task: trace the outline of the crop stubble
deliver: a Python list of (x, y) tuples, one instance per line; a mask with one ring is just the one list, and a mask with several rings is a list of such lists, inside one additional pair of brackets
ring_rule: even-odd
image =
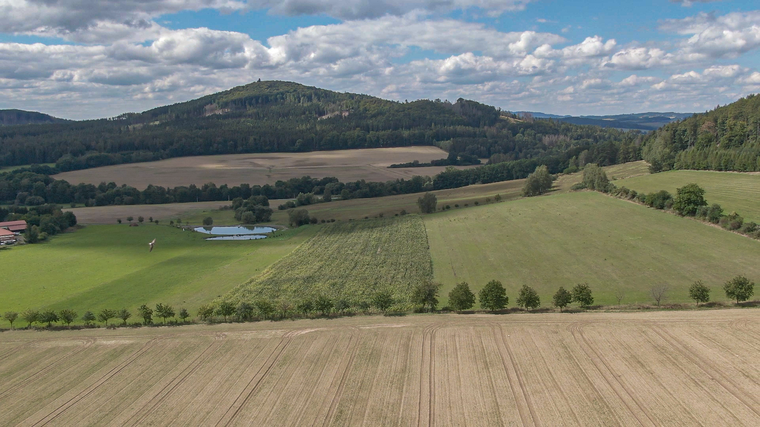
[(74, 331), (43, 334), (19, 331), (0, 335), (0, 383), (1, 425), (136, 425), (175, 424), (214, 425), (588, 425), (757, 425), (760, 421), (760, 372), (753, 360), (760, 348), (760, 312), (751, 309), (700, 312), (561, 314), (488, 316), (413, 316), (405, 318), (366, 317), (349, 319), (186, 327), (175, 329)]

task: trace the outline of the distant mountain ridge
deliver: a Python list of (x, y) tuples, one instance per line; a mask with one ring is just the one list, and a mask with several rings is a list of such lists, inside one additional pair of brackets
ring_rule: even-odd
[(0, 110), (0, 126), (9, 126), (20, 125), (35, 124), (58, 123), (65, 122), (66, 120), (57, 118), (43, 113), (13, 109), (7, 109), (3, 110)]
[(521, 115), (530, 114), (533, 118), (558, 120), (579, 125), (589, 125), (612, 128), (631, 130), (652, 131), (672, 122), (683, 120), (693, 115), (693, 113), (657, 112), (635, 113), (612, 115), (597, 115), (577, 116), (548, 114), (539, 112), (532, 112), (522, 111), (516, 114)]

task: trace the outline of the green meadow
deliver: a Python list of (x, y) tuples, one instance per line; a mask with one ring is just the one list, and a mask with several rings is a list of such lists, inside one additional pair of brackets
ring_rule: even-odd
[(741, 273), (760, 284), (760, 242), (693, 220), (593, 192), (579, 192), (521, 199), (516, 201), (434, 214), (424, 217), (433, 261), (435, 280), (444, 284), (441, 301), (445, 306), (448, 293), (457, 282), (467, 281), (475, 293), (492, 279), (500, 280), (507, 288), (511, 306), (515, 305), (518, 289), (523, 285), (533, 286), (538, 292), (544, 307), (551, 305), (551, 297), (561, 285), (568, 289), (579, 283), (587, 282), (593, 290), (597, 304), (611, 305), (618, 304), (615, 295), (619, 290), (624, 293), (622, 304), (652, 303), (651, 288), (655, 285), (668, 284), (667, 302), (689, 302), (688, 287), (697, 279), (712, 287), (712, 300), (727, 300), (721, 288), (724, 282)]
[(726, 213), (736, 212), (743, 216), (746, 220), (760, 223), (760, 174), (707, 171), (686, 171), (678, 170), (617, 180), (613, 183), (619, 187), (624, 186), (637, 191), (649, 193), (662, 190), (666, 190), (675, 195), (676, 189), (691, 183), (696, 183), (706, 190), (705, 199), (710, 203), (717, 203), (721, 205)]
[[(17, 247), (0, 252), (0, 258), (6, 267), (0, 286), (0, 311), (48, 308), (58, 309), (71, 308), (82, 314), (88, 310), (95, 312), (105, 308), (117, 309), (125, 307), (134, 311), (141, 304), (154, 305), (159, 302), (171, 304), (177, 309), (185, 306), (193, 315), (199, 305), (209, 302), (256, 275), (268, 266), (290, 252), (316, 232), (316, 227), (308, 227), (278, 233), (278, 237), (256, 241), (204, 241), (204, 235), (163, 225), (146, 224), (138, 227), (123, 225), (95, 225), (57, 236), (47, 243)], [(148, 243), (156, 238), (156, 248), (150, 253)]]

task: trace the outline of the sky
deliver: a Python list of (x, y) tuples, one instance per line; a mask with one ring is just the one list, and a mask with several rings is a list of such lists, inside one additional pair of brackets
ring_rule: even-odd
[(362, 93), (399, 101), (422, 99), (472, 99), (507, 110), (576, 115), (599, 115), (654, 111), (701, 112), (760, 91), (760, 3), (756, 0), (638, 0), (627, 2), (602, 0), (71, 0), (0, 0), (0, 107), (38, 111), (69, 119), (105, 118), (185, 101), (258, 80), (286, 80), (342, 92)]

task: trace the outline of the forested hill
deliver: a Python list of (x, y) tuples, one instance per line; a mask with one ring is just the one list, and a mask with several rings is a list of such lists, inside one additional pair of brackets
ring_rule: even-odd
[(6, 127), (0, 128), (0, 166), (53, 163), (62, 171), (183, 156), (267, 152), (287, 152), (420, 145), (437, 145), (447, 151), (506, 161), (566, 153), (570, 148), (592, 150), (596, 161), (609, 164), (638, 158), (637, 134), (589, 126), (580, 126), (548, 120), (524, 120), (490, 106), (462, 99), (454, 103), (424, 100), (400, 103), (363, 95), (335, 92), (288, 82), (269, 81), (253, 83), (191, 101), (158, 108), (141, 113), (130, 113), (111, 119)]
[(760, 96), (751, 95), (731, 104), (667, 125), (647, 136), (642, 151), (643, 156), (652, 166), (653, 171), (676, 169), (700, 169), (738, 171), (760, 171)]
[(31, 124), (35, 124), (56, 123), (65, 122), (65, 120), (56, 118), (43, 113), (11, 109), (6, 110), (0, 110), (0, 126), (7, 126)]

